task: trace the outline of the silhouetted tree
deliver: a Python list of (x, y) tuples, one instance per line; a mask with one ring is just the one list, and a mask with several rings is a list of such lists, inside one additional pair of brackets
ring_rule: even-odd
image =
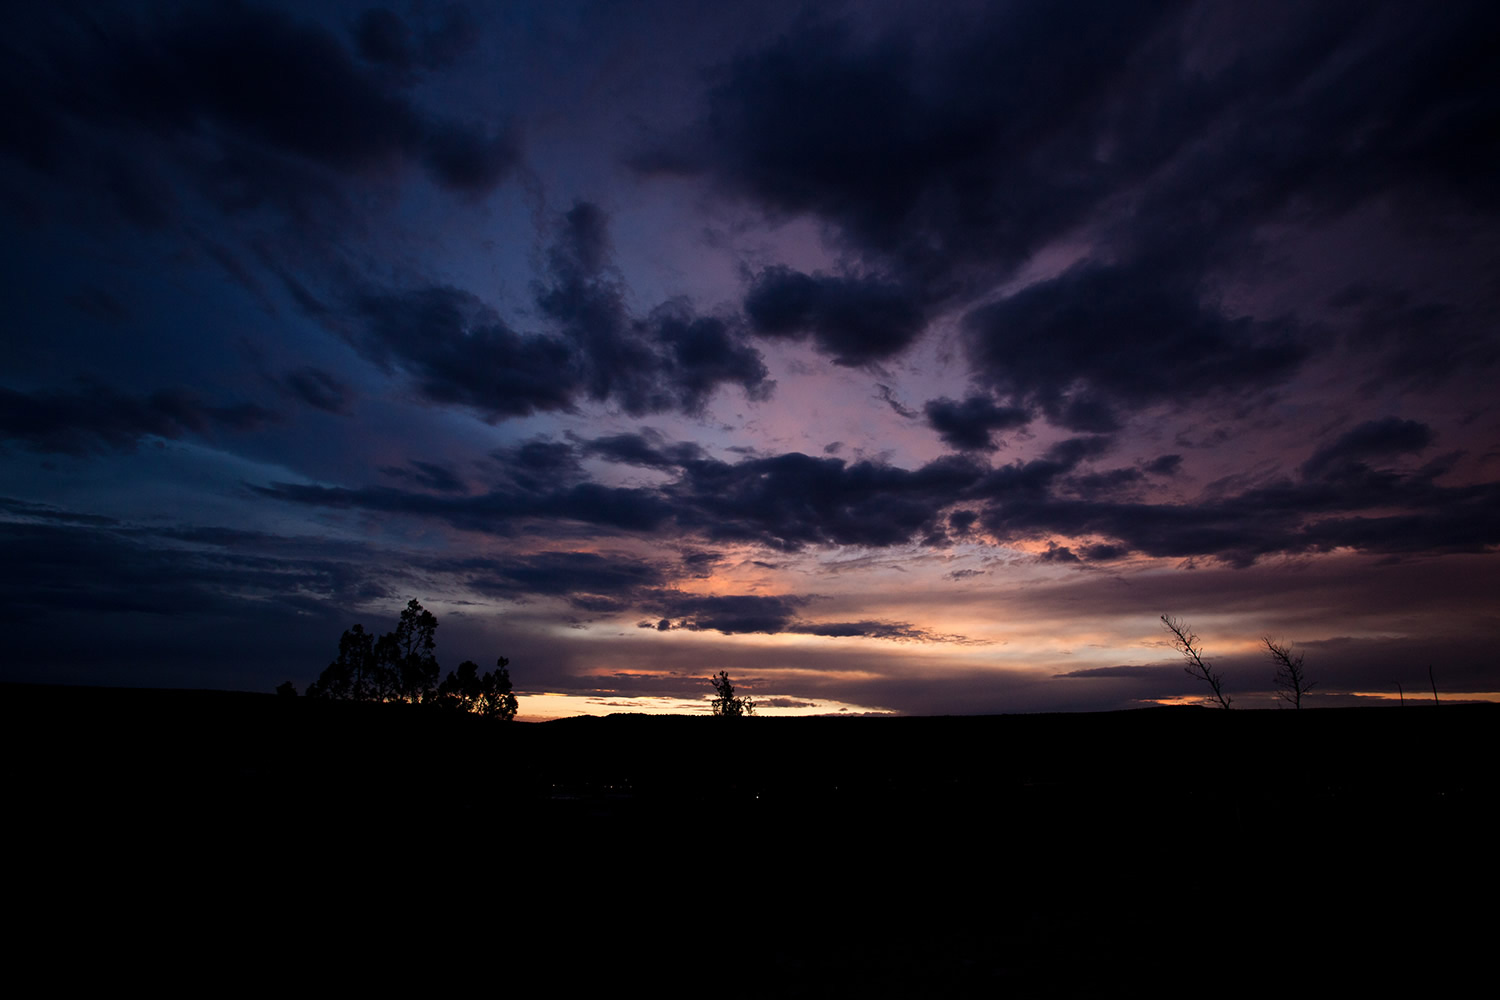
[(341, 635), (338, 656), (307, 689), (307, 697), (340, 700), (384, 700), (375, 696), (375, 676), (377, 672), (373, 635), (366, 632), (359, 623)]
[(1209, 685), (1215, 699), (1222, 708), (1229, 710), (1232, 699), (1223, 692), (1223, 677), (1213, 670), (1210, 662), (1204, 659), (1198, 638), (1186, 624), (1169, 616), (1163, 615), (1160, 620), (1172, 636), (1173, 645), (1182, 653), (1187, 663), (1185, 672)]
[(440, 669), (434, 655), (437, 620), (432, 613), (423, 609), (418, 600), (412, 599), (401, 613), (396, 630), (381, 640), (390, 639), (389, 656), (390, 679), (396, 700), (418, 703), (431, 696), (438, 682)]
[(279, 685), (276, 689), (277, 695), (284, 698), (295, 698), (299, 695), (296, 688), (290, 680), (288, 680)]
[(1277, 686), (1277, 696), (1299, 710), (1302, 697), (1314, 687), (1315, 683), (1307, 678), (1303, 664), (1304, 656), (1301, 652), (1293, 654), (1290, 644), (1275, 643), (1269, 636), (1263, 637), (1263, 641), (1276, 666), (1274, 678)]
[(495, 670), (479, 676), (477, 664), (472, 661), (464, 661), (455, 672), (450, 672), (436, 692), (436, 702), (446, 707), (473, 712), (484, 717), (509, 721), (514, 719), (518, 707), (508, 670), (508, 659), (500, 656)]
[(719, 716), (734, 717), (754, 715), (754, 701), (748, 697), (735, 697), (735, 690), (728, 676), (727, 671), (721, 670), (718, 676), (709, 679), (717, 693), (712, 703), (712, 715)]

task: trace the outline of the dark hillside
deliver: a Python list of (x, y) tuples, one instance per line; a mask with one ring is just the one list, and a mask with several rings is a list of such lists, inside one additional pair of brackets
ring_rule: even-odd
[[(78, 920), (77, 899), (93, 900), (88, 919), (121, 920), (138, 897), (174, 900), (175, 913), (209, 916), (235, 942), (247, 936), (294, 945), (408, 911), (459, 913), (473, 933), (503, 936), (508, 951), (604, 979), (622, 962), (711, 967), (721, 945), (745, 968), (734, 986), (781, 995), (820, 995), (834, 981), (875, 990), (951, 992), (1005, 984), (1033, 993), (1098, 987), (1145, 962), (1182, 975), (1283, 967), (1270, 934), (1341, 956), (1341, 975), (1371, 975), (1393, 940), (1407, 953), (1471, 954), (1491, 933), (1458, 899), (1493, 899), (1492, 821), (1499, 796), (1492, 759), (1497, 706), (1259, 712), (1164, 709), (1111, 714), (932, 718), (727, 719), (630, 716), (513, 725), (412, 709), (226, 693), (9, 687), (0, 690), (7, 784), (14, 806), (12, 860), (42, 921)], [(174, 934), (201, 933), (197, 917), (173, 922)]]

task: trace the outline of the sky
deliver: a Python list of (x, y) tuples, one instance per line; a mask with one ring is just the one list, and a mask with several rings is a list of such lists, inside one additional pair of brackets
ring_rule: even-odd
[(720, 669), (767, 714), (1091, 711), (1203, 700), (1159, 619), (1188, 622), (1238, 708), (1277, 705), (1267, 636), (1303, 653), (1316, 705), (1378, 704), (1393, 698), (1500, 699), (1500, 324), (1500, 8), (1492, 3), (673, 3), (60, 3), (8, 5), (0, 38), (0, 197), (5, 319), (0, 364), (0, 545), (9, 636), (0, 681), (261, 690), (313, 682), (353, 623), (384, 633), (412, 597), (436, 614), (442, 669), (508, 657), (524, 719), (623, 711), (706, 711)]

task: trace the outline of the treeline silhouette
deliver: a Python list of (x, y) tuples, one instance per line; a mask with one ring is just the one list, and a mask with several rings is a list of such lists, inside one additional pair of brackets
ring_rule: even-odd
[[(440, 668), (435, 656), (436, 617), (413, 598), (401, 613), (396, 628), (377, 639), (358, 623), (342, 634), (337, 657), (306, 690), (309, 698), (366, 702), (396, 702), (431, 706), (509, 721), (515, 718), (517, 706), (505, 656), (497, 659), (496, 669), (480, 676), (477, 663), (465, 660), (439, 684)], [(277, 688), (280, 695), (296, 694), (289, 681)]]

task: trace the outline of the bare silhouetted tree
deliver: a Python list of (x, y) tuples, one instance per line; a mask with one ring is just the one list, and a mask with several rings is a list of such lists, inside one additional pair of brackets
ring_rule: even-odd
[(1308, 679), (1304, 667), (1304, 655), (1300, 652), (1294, 654), (1289, 644), (1278, 643), (1268, 637), (1263, 637), (1263, 641), (1276, 666), (1274, 679), (1277, 686), (1277, 696), (1300, 710), (1302, 698), (1315, 686), (1315, 682)]
[(1173, 638), (1173, 644), (1183, 655), (1187, 664), (1185, 670), (1187, 674), (1208, 684), (1218, 705), (1226, 710), (1231, 707), (1232, 698), (1223, 692), (1223, 676), (1213, 670), (1210, 662), (1204, 659), (1198, 637), (1191, 630), (1187, 624), (1164, 614), (1160, 619)]
[(753, 700), (748, 697), (736, 697), (733, 686), (726, 671), (721, 670), (718, 676), (709, 679), (717, 692), (712, 704), (712, 714), (716, 716), (736, 717), (754, 715), (755, 710)]

